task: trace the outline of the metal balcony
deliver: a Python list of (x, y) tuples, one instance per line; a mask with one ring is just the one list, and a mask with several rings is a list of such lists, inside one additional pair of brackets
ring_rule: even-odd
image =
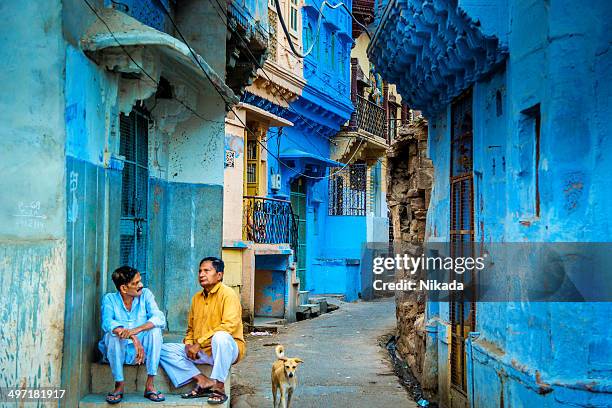
[(387, 136), (385, 122), (386, 116), (383, 107), (369, 101), (362, 96), (356, 95), (355, 113), (354, 111), (355, 119), (355, 124), (357, 129), (362, 129), (369, 133), (387, 140)]
[(243, 238), (246, 240), (266, 244), (278, 244), (285, 243), (290, 245), (294, 252), (294, 256), (297, 256), (297, 245), (298, 233), (297, 224), (290, 201), (277, 199), (254, 196), (244, 196)]

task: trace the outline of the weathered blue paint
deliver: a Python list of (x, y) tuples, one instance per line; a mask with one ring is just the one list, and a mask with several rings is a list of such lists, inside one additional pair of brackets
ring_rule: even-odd
[(283, 317), (290, 320), (296, 317), (290, 314), (292, 308), (289, 304), (289, 295), (291, 291), (289, 266), (293, 260), (291, 251), (286, 253), (273, 255), (255, 255), (254, 310), (255, 316), (270, 317)]
[[(612, 115), (610, 77), (612, 73), (609, 38), (612, 4), (598, 0), (576, 10), (571, 1), (545, 2), (526, 0), (509, 0), (501, 2), (459, 1), (471, 20), (479, 19), (483, 36), (495, 36), (507, 53), (503, 65), (491, 65), (489, 74), (464, 81), (456, 90), (460, 92), (473, 83), (474, 175), (474, 203), (476, 239), (481, 242), (608, 242), (612, 237), (612, 209), (609, 182), (604, 175), (612, 171), (612, 159), (604, 153), (612, 148), (609, 119)], [(612, 346), (612, 329), (608, 323), (612, 315), (610, 303), (511, 303), (478, 303), (476, 320), (479, 337), (466, 341), (468, 368), (468, 400), (474, 407), (517, 406), (559, 407), (564, 406), (607, 406), (612, 404), (612, 362), (606, 350)], [(382, 56), (397, 50), (382, 42), (372, 44), (370, 52), (379, 55), (377, 68), (389, 79), (409, 65), (423, 73), (422, 98), (412, 98), (413, 108), (429, 110), (429, 155), (435, 165), (435, 180), (427, 220), (427, 240), (432, 241), (449, 241), (450, 110), (447, 97), (439, 93), (435, 80), (427, 89), (433, 70), (430, 65), (410, 60), (410, 48), (433, 47), (435, 41), (418, 44), (411, 38), (419, 28), (405, 26), (403, 20), (389, 19), (381, 30), (387, 31), (397, 22), (397, 30), (407, 33), (396, 38), (398, 42), (407, 41), (392, 64)], [(431, 373), (438, 377), (438, 392), (443, 404), (448, 405), (448, 330), (449, 312), (447, 303), (428, 303), (427, 316), (434, 325), (438, 318), (437, 352), (428, 354)], [(524, 154), (534, 142), (528, 109), (540, 103), (541, 120), (538, 168), (532, 155)], [(427, 18), (426, 1), (410, 1), (393, 5), (388, 17), (408, 6), (418, 8), (414, 18)], [(538, 174), (540, 213), (536, 215), (535, 170)], [(457, 5), (450, 1), (433, 1), (434, 8)], [(404, 91), (412, 85), (406, 81)]]
[(61, 380), (62, 350), (63, 337), (66, 247), (66, 223), (64, 95), (65, 44), (62, 39), (61, 1), (52, 1), (26, 3), (4, 2), (0, 5), (0, 11), (10, 17), (0, 28), (0, 38), (4, 39), (0, 52), (3, 63), (0, 78), (4, 88), (0, 98), (0, 168), (2, 175), (0, 182), (0, 296), (0, 382), (5, 387), (17, 387), (24, 385), (35, 387), (57, 387)]
[(167, 187), (167, 214), (166, 258), (164, 282), (164, 311), (166, 312), (168, 329), (173, 332), (182, 331), (186, 328), (187, 314), (189, 309), (191, 296), (201, 289), (197, 278), (199, 265), (199, 261), (206, 256), (221, 256), (222, 236), (222, 221), (223, 193), (222, 186), (185, 183), (176, 183), (168, 182)]
[[(114, 7), (123, 12), (128, 14), (139, 21), (156, 29), (162, 31), (172, 34), (173, 32), (173, 27), (167, 16), (156, 0), (124, 0), (114, 2), (114, 4), (109, 0), (105, 0), (105, 5), (108, 7)], [(159, 0), (167, 10), (172, 11), (170, 0)]]
[[(79, 399), (90, 391), (90, 364), (96, 360), (95, 345), (99, 337), (100, 296), (113, 287), (109, 275), (119, 264), (119, 250), (123, 162), (119, 155), (119, 102), (131, 106), (129, 86), (140, 81), (127, 79), (86, 57), (79, 42), (96, 17), (81, 0), (2, 3), (0, 11), (13, 17), (0, 30), (5, 43), (0, 51), (5, 66), (0, 75), (5, 92), (0, 99), (0, 127), (3, 136), (0, 145), (0, 165), (4, 176), (0, 181), (0, 275), (5, 284), (0, 289), (0, 312), (3, 324), (0, 330), (0, 382), (5, 386), (60, 387), (67, 390), (62, 406), (78, 406)], [(177, 92), (203, 116), (213, 122), (203, 121), (153, 98), (148, 105), (155, 113), (167, 108), (166, 115), (149, 129), (149, 159), (148, 280), (161, 305), (176, 312), (169, 322), (176, 331), (184, 331), (189, 297), (198, 287), (194, 272), (198, 265), (188, 261), (208, 255), (220, 255), (225, 104), (213, 89), (195, 80), (189, 85), (189, 95), (176, 87)], [(203, 33), (206, 47), (196, 41), (191, 45), (224, 73), (226, 26), (207, 24), (195, 8), (184, 5), (179, 21), (185, 34)], [(133, 16), (156, 2), (128, 1)], [(137, 19), (174, 35), (174, 30), (159, 26), (144, 13)], [(94, 7), (103, 8), (105, 0), (91, 0)], [(146, 66), (156, 76), (159, 67)], [(186, 260), (184, 265), (176, 260), (184, 253)], [(216, 13), (207, 4), (209, 19)], [(219, 45), (210, 48), (208, 41)], [(175, 303), (166, 302), (164, 295)]]

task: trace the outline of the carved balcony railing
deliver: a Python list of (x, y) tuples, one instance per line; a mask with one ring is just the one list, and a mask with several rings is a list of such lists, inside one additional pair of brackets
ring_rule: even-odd
[(290, 201), (277, 199), (253, 196), (244, 196), (243, 239), (257, 243), (274, 244), (286, 243), (290, 245), (294, 252), (294, 256), (297, 256), (297, 251), (298, 233), (297, 224)]
[(356, 103), (354, 115), (355, 115), (355, 124), (358, 129), (362, 129), (372, 134), (383, 138), (387, 141), (386, 126), (386, 117), (384, 108), (358, 95), (356, 97)]

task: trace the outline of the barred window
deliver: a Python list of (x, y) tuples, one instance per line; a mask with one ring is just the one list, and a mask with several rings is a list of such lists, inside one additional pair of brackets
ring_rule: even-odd
[(366, 216), (366, 173), (367, 167), (365, 163), (357, 163), (348, 166), (343, 169), (339, 168), (333, 168), (330, 170), (333, 176), (329, 178), (329, 215)]

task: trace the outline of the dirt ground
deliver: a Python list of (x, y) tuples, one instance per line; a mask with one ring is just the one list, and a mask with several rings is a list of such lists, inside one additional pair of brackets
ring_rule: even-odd
[(305, 361), (298, 370), (298, 388), (293, 397), (292, 407), (348, 407), (352, 408), (371, 407), (417, 407), (415, 403), (400, 384), (386, 350), (378, 344), (379, 336), (395, 331), (395, 305), (392, 298), (379, 301), (350, 303), (339, 302), (340, 309), (316, 318), (291, 324), (276, 334), (269, 336), (247, 336), (247, 357), (234, 367), (232, 381), (232, 406), (236, 408), (272, 407), (270, 373), (272, 364), (275, 360), (274, 346), (283, 343), (287, 357), (300, 357)]

